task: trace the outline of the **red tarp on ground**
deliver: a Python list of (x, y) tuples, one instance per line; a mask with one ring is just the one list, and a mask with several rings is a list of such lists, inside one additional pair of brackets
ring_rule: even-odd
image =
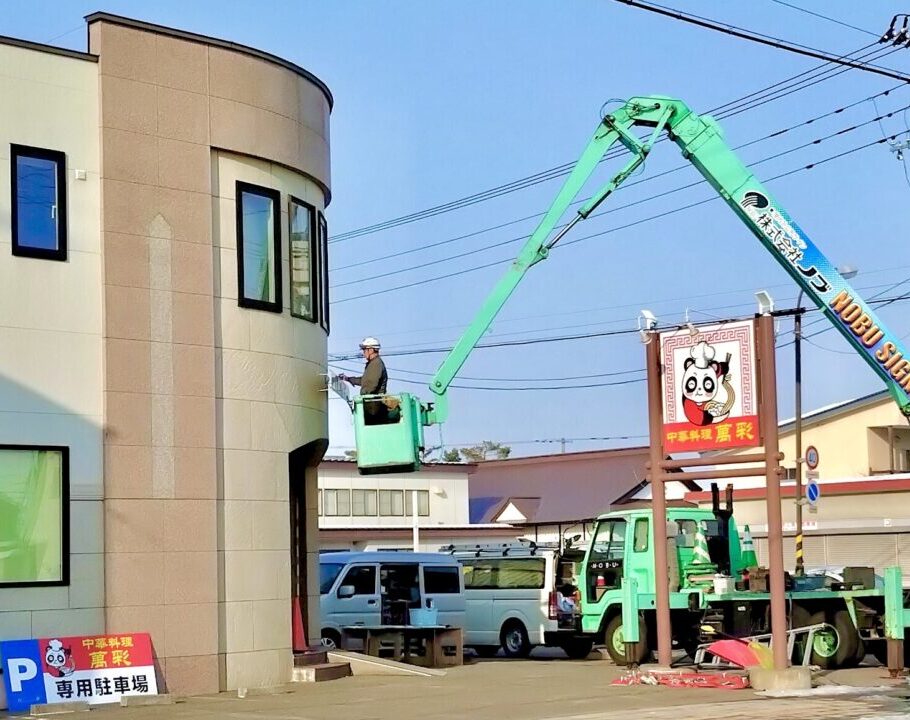
[(627, 675), (614, 680), (611, 684), (618, 685), (636, 685), (641, 684), (662, 685), (670, 687), (686, 687), (728, 689), (745, 689), (749, 687), (749, 680), (747, 676), (737, 674), (721, 672), (717, 673), (661, 673), (638, 675)]

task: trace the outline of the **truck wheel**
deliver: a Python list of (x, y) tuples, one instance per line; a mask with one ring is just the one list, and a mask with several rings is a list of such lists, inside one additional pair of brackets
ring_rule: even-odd
[(341, 650), (341, 642), (340, 635), (334, 630), (328, 628), (322, 630), (321, 637), (321, 644), (325, 650)]
[[(622, 628), (622, 615), (617, 615), (608, 623), (605, 633), (605, 640), (607, 652), (616, 665), (624, 666), (627, 664), (624, 638)], [(642, 663), (648, 655), (647, 636), (647, 628), (643, 619), (639, 617), (639, 641), (633, 646), (633, 662)]]
[(816, 633), (813, 642), (810, 663), (825, 669), (833, 669), (848, 666), (852, 663), (856, 655), (859, 637), (848, 611), (844, 609), (830, 611), (818, 611), (811, 616), (809, 624), (828, 623), (828, 627)]
[(586, 659), (593, 649), (593, 638), (577, 637), (567, 640), (560, 646), (570, 659)]
[(500, 639), (505, 656), (513, 658), (526, 658), (530, 653), (532, 649), (525, 626), (520, 621), (512, 620), (505, 623), (501, 631)]
[(851, 667), (857, 667), (861, 665), (865, 659), (867, 654), (867, 649), (865, 641), (861, 637), (857, 637), (857, 647)]

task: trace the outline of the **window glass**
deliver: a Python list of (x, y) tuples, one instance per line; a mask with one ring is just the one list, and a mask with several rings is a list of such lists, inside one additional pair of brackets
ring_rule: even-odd
[(349, 490), (345, 489), (323, 489), (323, 507), (325, 516), (351, 516), (351, 494)]
[(456, 594), (460, 592), (459, 571), (458, 567), (445, 567), (423, 566), (424, 580), (424, 590), (425, 594)]
[(500, 559), (484, 559), (480, 558), (464, 562), (465, 574), (465, 589), (540, 589), (544, 587), (546, 563), (545, 558), (530, 557), (528, 558)]
[(377, 490), (358, 490), (356, 489), (352, 491), (352, 514), (355, 516), (377, 516)]
[(598, 526), (591, 550), (591, 559), (597, 561), (622, 561), (624, 557), (624, 549), (626, 526), (626, 521), (621, 519), (601, 522)]
[(399, 490), (379, 490), (379, 516), (404, 516), (404, 504), (403, 491)]
[(634, 531), (634, 552), (643, 552), (648, 550), (648, 536), (649, 522), (647, 518), (639, 518), (635, 520)]
[(68, 493), (66, 473), (67, 454), (65, 449), (8, 449), (0, 449), (0, 584), (65, 584), (68, 580)]
[(319, 271), (318, 275), (319, 279), (318, 283), (321, 309), (320, 318), (320, 324), (328, 334), (330, 329), (329, 314), (328, 252), (328, 238), (327, 223), (323, 214), (319, 211), (318, 216), (318, 241), (317, 245), (319, 254)]
[(340, 586), (353, 586), (355, 590), (355, 595), (372, 595), (376, 594), (376, 570), (375, 566), (356, 566), (349, 570)]
[[(418, 501), (418, 516), (429, 516), (429, 491), (425, 490), (417, 491)], [(413, 516), (413, 495), (414, 491), (410, 490), (404, 490), (405, 500), (405, 515), (409, 516)]]
[(331, 563), (320, 563), (320, 594), (327, 594), (331, 589), (337, 577), (343, 568), (343, 564)]
[(240, 285), (239, 292), (240, 306), (280, 312), (281, 308), (280, 266), (278, 260), (280, 253), (280, 235), (277, 221), (279, 192), (270, 189), (237, 182), (238, 221), (238, 257)]
[(316, 321), (316, 305), (313, 298), (317, 290), (316, 278), (317, 270), (315, 253), (316, 231), (314, 220), (315, 214), (314, 208), (292, 197), (290, 203), (290, 298), (291, 315), (311, 321)]
[(66, 162), (64, 153), (14, 144), (11, 148), (12, 223), (13, 255), (62, 260), (66, 260)]

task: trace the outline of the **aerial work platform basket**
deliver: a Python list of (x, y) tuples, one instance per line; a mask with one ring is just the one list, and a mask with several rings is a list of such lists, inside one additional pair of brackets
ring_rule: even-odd
[(361, 475), (412, 472), (419, 469), (424, 446), (423, 436), (424, 412), (418, 397), (407, 393), (396, 395), (372, 395), (356, 397), (353, 401), (353, 412), (358, 471)]

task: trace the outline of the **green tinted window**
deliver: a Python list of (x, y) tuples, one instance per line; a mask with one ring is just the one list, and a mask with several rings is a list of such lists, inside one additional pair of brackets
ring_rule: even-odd
[(66, 534), (68, 530), (68, 514), (65, 469), (65, 450), (23, 449), (2, 448), (0, 452), (0, 584), (24, 583), (45, 584), (67, 582)]

